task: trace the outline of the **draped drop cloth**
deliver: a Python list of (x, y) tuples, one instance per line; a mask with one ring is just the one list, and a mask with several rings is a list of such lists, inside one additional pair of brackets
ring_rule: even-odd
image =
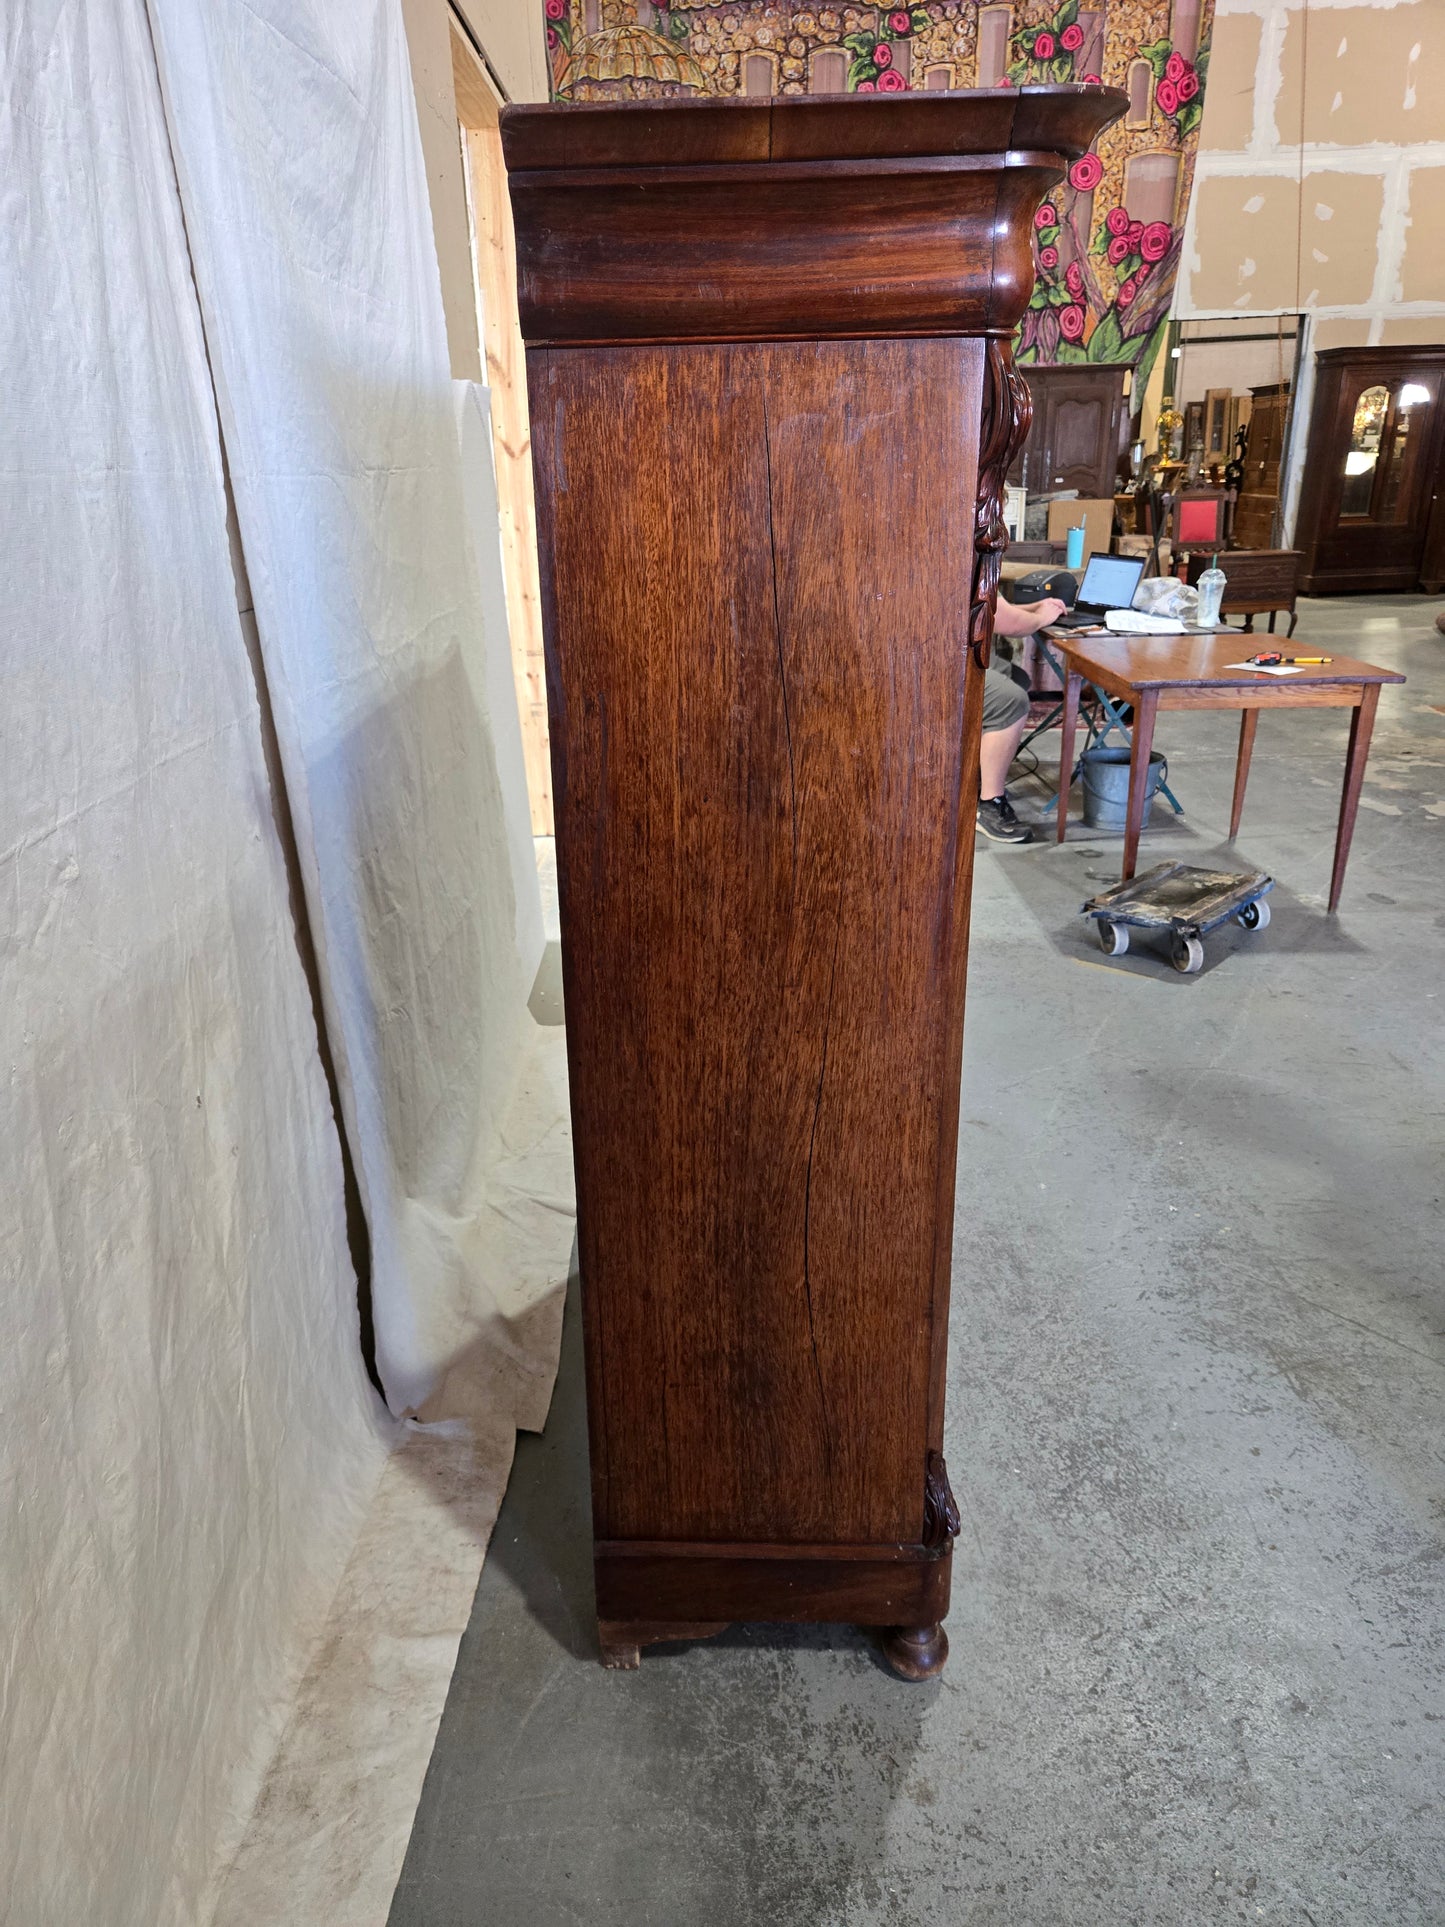
[(0, 1303), (0, 1915), (28, 1927), (191, 1927), (209, 1917), (220, 1860), (233, 1847), (379, 1476), (392, 1430), (363, 1375), (335, 1130), (296, 942), (228, 553), (215, 413), (142, 0), (36, 0), (7, 14), (1, 139), (0, 520), (6, 555), (0, 574)]
[[(492, 745), (484, 649), (500, 646), (473, 575), (415, 115), (394, 0), (336, 7), (29, 0), (7, 20), (0, 116), (0, 367), (3, 696), (0, 706), (0, 1275), (7, 1325), (0, 1361), (0, 1909), (26, 1926), (192, 1927), (211, 1918), (277, 1737), (308, 1758), (296, 1688), (334, 1601), (348, 1652), (397, 1657), (405, 1690), (380, 1706), (386, 1742), (346, 1763), (357, 1783), (413, 1803), (509, 1453), (508, 1425), (540, 1425), (549, 1397), (572, 1207), (559, 1035), (532, 1028), (525, 1009), (536, 930), (521, 878)], [(409, 1428), (407, 1451), (363, 1375), (336, 1134), (298, 944), (227, 543), (218, 393), (347, 1123), (372, 1231), (379, 1352), (394, 1408), (470, 1414), (476, 1452), (453, 1426)], [(440, 1536), (445, 1583), (389, 1620), (363, 1612)], [(354, 1703), (389, 1677), (367, 1663), (352, 1675), (346, 1734), (366, 1742)], [(334, 1784), (316, 1782), (306, 1826), (335, 1838)], [(478, 1491), (467, 1454), (493, 1465), (494, 1489)], [(461, 1530), (431, 1533), (427, 1507)]]
[(377, 1360), (391, 1409), (437, 1416), (456, 1407), (471, 1355), (493, 1385), (501, 1356), (528, 1377), (536, 1355), (502, 1303), (491, 1171), (519, 1070), (537, 1038), (526, 1008), (536, 962), (519, 949), (516, 886), (488, 711), (483, 614), (464, 512), (457, 428), (425, 174), (403, 26), (397, 0), (149, 0), (157, 53), (240, 529), (321, 972), (327, 1025), (371, 1238)]

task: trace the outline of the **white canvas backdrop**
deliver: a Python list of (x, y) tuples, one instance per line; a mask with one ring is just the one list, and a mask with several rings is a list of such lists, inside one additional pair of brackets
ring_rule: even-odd
[(491, 1300), (499, 1283), (487, 1189), (512, 1091), (532, 1039), (503, 804), (487, 709), (482, 611), (463, 513), (458, 439), (416, 109), (398, 0), (209, 0), (149, 0), (236, 506), (298, 842), (343, 1110), (371, 1233), (377, 1358), (392, 1410), (438, 1412), (437, 1393), (470, 1345), (491, 1374), (498, 1346), (529, 1371), (536, 1360)]
[(345, 1242), (339, 1151), (293, 928), (228, 556), (217, 424), (143, 0), (32, 0), (7, 12), (0, 131), (0, 524), (5, 544), (0, 603), (0, 1304), (0, 1915), (28, 1927), (193, 1927), (209, 1918), (220, 1864), (234, 1846), (383, 1464), (390, 1428), (359, 1362), (355, 1281)]

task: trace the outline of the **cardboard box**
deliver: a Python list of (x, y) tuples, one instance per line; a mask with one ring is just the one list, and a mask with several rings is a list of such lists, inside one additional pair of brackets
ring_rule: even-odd
[(1083, 522), (1085, 527), (1084, 562), (1095, 552), (1109, 553), (1111, 545), (1115, 508), (1112, 497), (1100, 499), (1083, 498), (1050, 502), (1048, 510), (1048, 539), (1053, 542), (1065, 542), (1069, 528)]

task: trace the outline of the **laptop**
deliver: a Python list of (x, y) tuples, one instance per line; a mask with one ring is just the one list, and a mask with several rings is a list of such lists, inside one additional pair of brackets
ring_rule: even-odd
[(1065, 629), (1100, 626), (1106, 614), (1112, 610), (1129, 610), (1144, 573), (1146, 557), (1127, 557), (1096, 553), (1087, 564), (1073, 607), (1058, 619), (1054, 626)]

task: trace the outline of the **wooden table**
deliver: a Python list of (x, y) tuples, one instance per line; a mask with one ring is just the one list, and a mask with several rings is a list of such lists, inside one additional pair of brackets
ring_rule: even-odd
[(1341, 707), (1353, 710), (1328, 905), (1333, 913), (1341, 896), (1380, 687), (1406, 680), (1396, 672), (1341, 656), (1283, 678), (1226, 666), (1256, 652), (1257, 643), (1236, 630), (1207, 635), (1132, 636), (1052, 630), (1049, 637), (1066, 662), (1056, 840), (1063, 841), (1081, 686), (1086, 681), (1133, 707), (1132, 749), (1122, 879), (1135, 875), (1155, 717), (1159, 710), (1239, 709), (1242, 717), (1229, 836), (1237, 836), (1260, 710), (1300, 707)]

